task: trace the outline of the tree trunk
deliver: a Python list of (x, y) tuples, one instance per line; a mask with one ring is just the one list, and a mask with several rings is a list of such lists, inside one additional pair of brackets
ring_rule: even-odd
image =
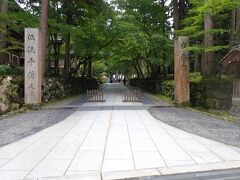
[(201, 72), (201, 59), (199, 54), (195, 54), (194, 68), (194, 72)]
[[(203, 60), (202, 65), (203, 75), (207, 77), (212, 76), (216, 75), (215, 74), (214, 56), (214, 52), (205, 52), (203, 56)], [(207, 31), (211, 30), (213, 27), (213, 25), (211, 13), (210, 11), (206, 12), (205, 11), (204, 20), (204, 28), (205, 32), (204, 41), (204, 46), (206, 47), (210, 47), (214, 45), (214, 38), (212, 34)]]
[(240, 44), (240, 10), (239, 8), (237, 9), (232, 10), (231, 19), (230, 35), (230, 45), (233, 46), (239, 44)]
[[(65, 38), (65, 51), (64, 68), (64, 75), (65, 77), (69, 77), (70, 69), (70, 48), (71, 48), (70, 46), (71, 36), (70, 32), (67, 32), (67, 34)], [(72, 21), (72, 17), (68, 10), (69, 8), (69, 2), (70, 4), (69, 0), (65, 0), (64, 3), (65, 8), (67, 9), (66, 16), (66, 24), (69, 25), (70, 25)]]
[(51, 67), (52, 69), (51, 58), (49, 56), (50, 53), (51, 55), (51, 48), (49, 48), (50, 40), (49, 36), (47, 39), (46, 50), (46, 58), (45, 71), (45, 75), (51, 75)]
[(138, 69), (136, 64), (135, 63), (133, 58), (133, 66), (137, 74), (137, 75), (138, 80), (140, 77), (140, 73)]
[(236, 11), (236, 28), (235, 26), (236, 34), (236, 43), (239, 44), (240, 44), (240, 9), (239, 7)]
[(55, 75), (59, 75), (59, 58), (60, 46), (57, 42), (57, 36), (55, 33), (54, 38), (55, 39), (53, 44), (54, 52), (54, 73)]
[(147, 78), (151, 77), (150, 76), (150, 73), (149, 64), (144, 58), (144, 60), (146, 64), (147, 74)]
[(64, 76), (67, 77), (69, 76), (70, 68), (70, 32), (68, 32), (66, 37), (65, 44), (65, 53), (64, 68)]
[[(163, 46), (163, 51), (162, 55), (163, 61), (162, 72), (164, 77), (167, 77), (167, 74), (166, 70), (165, 65), (164, 65), (167, 60), (166, 51), (166, 40)], [(165, 23), (167, 22), (164, 22), (164, 25), (162, 27), (162, 32), (164, 36), (166, 36)], [(163, 10), (165, 6), (165, 1), (163, 0), (162, 1), (161, 3)], [(179, 19), (175, 19), (178, 20), (178, 22), (175, 22), (178, 27), (176, 28), (179, 28), (179, 23)], [(176, 1), (178, 0), (174, 0)], [(175, 15), (176, 17), (176, 14)]]
[(156, 78), (156, 73), (154, 65), (150, 62), (149, 61), (149, 65), (151, 69), (150, 79), (151, 78)]
[(144, 77), (145, 79), (145, 77), (142, 71), (141, 67), (139, 63), (139, 61), (140, 60), (136, 59), (136, 63), (138, 70), (138, 71), (143, 79)]
[(84, 62), (83, 65), (82, 77), (85, 77), (86, 73), (87, 62)]
[(58, 68), (59, 64), (58, 57), (58, 48), (56, 44), (54, 42), (54, 74), (57, 75), (58, 75)]
[(88, 58), (88, 71), (87, 76), (88, 78), (92, 78), (93, 77), (92, 72), (92, 58), (90, 55)]
[[(8, 14), (8, 0), (3, 0), (2, 4), (1, 2), (1, 7), (0, 12), (3, 14)], [(1, 35), (0, 33), (0, 49), (3, 49), (7, 47), (6, 38), (6, 34), (2, 33)], [(8, 61), (8, 55), (5, 53), (0, 53), (0, 64), (6, 64)], [(3, 21), (3, 25), (1, 21), (1, 25), (3, 28), (7, 28), (4, 22)]]
[(40, 26), (40, 42), (39, 54), (39, 58), (42, 64), (42, 77), (44, 77), (45, 76), (46, 68), (48, 64), (46, 61), (47, 47), (47, 41), (48, 23), (48, 9), (49, 1), (47, 0), (41, 0), (41, 9)]
[(172, 0), (173, 10), (173, 25), (174, 31), (179, 30), (180, 28), (180, 20), (179, 9), (179, 5), (178, 0)]

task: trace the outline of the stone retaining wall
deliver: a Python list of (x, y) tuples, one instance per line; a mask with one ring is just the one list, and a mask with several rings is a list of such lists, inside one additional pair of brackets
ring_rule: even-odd
[[(232, 106), (232, 93), (233, 83), (232, 81), (216, 80), (211, 80), (213, 81), (207, 80), (209, 81), (190, 82), (190, 97), (191, 105), (194, 106), (201, 106), (207, 108), (217, 109), (222, 110), (229, 110)], [(142, 84), (140, 83), (144, 81), (139, 81), (137, 86), (147, 91), (150, 89), (152, 90), (148, 92), (160, 93), (173, 99), (174, 99), (174, 81), (172, 80), (158, 80), (157, 83), (161, 87), (157, 90), (153, 88), (156, 87), (156, 86), (153, 81), (146, 83)], [(136, 88), (137, 84), (130, 81), (130, 85), (135, 86)], [(145, 84), (152, 84), (147, 86)]]
[(14, 82), (12, 79), (12, 77), (7, 77), (5, 78), (0, 78), (0, 115), (7, 113), (7, 112), (19, 109), (22, 103), (22, 101), (20, 97), (21, 93), (20, 88), (21, 90), (21, 80), (17, 82), (16, 78)]
[[(98, 82), (96, 79), (92, 78), (70, 78), (68, 79), (51, 77), (49, 78), (45, 78), (42, 88), (43, 88), (42, 95), (42, 100), (43, 102), (52, 101), (62, 98), (68, 95), (77, 95), (87, 90), (85, 89), (94, 89), (98, 87)], [(17, 110), (24, 105), (24, 80), (21, 76), (17, 77), (9, 77), (11, 76), (1, 77), (0, 75), (0, 115), (4, 114), (8, 112)]]

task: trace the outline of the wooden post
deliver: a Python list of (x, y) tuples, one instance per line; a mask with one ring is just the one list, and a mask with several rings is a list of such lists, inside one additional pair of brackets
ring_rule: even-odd
[(189, 103), (190, 99), (190, 91), (189, 72), (189, 53), (184, 49), (189, 46), (189, 38), (184, 36), (180, 36), (175, 40), (174, 49), (174, 67), (175, 87), (175, 99), (177, 103), (182, 104)]

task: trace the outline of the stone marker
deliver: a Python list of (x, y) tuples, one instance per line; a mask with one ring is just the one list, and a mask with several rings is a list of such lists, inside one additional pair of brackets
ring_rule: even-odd
[(184, 36), (180, 36), (175, 40), (174, 47), (174, 67), (175, 87), (175, 101), (179, 104), (184, 104), (189, 102), (190, 100), (190, 87), (189, 82), (190, 84), (189, 77), (189, 53), (184, 49), (189, 46), (189, 38)]
[(41, 84), (42, 80), (41, 75), (41, 63), (39, 60), (39, 30), (35, 28), (25, 28), (25, 104), (37, 104), (41, 103)]

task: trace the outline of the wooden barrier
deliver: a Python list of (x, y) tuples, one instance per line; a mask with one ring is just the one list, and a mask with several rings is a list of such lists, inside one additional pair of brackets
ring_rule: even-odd
[(235, 98), (239, 98), (240, 96), (240, 81), (236, 81), (234, 82), (233, 83), (233, 97)]
[(123, 102), (141, 102), (141, 89), (129, 89), (125, 92)]
[(88, 102), (104, 102), (105, 100), (103, 98), (103, 91), (98, 89), (88, 89), (87, 92), (87, 96)]

